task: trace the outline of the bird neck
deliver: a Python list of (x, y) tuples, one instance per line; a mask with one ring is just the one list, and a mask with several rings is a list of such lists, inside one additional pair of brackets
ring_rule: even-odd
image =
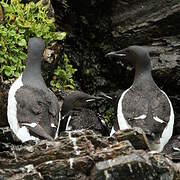
[(133, 86), (140, 86), (138, 85), (142, 86), (142, 85), (144, 86), (152, 84), (156, 84), (155, 83), (152, 77), (151, 70), (151, 66), (149, 63), (147, 66), (141, 67), (143, 66), (139, 67), (141, 66), (136, 66), (135, 71), (135, 75), (134, 79)]
[(27, 59), (25, 71), (30, 71), (34, 73), (39, 74), (37, 73), (41, 74), (41, 61), (42, 57), (40, 55), (38, 56), (34, 56), (28, 55), (28, 59)]
[(28, 56), (27, 63), (26, 62), (26, 67), (23, 74), (23, 84), (26, 85), (30, 86), (34, 88), (45, 89), (47, 89), (47, 87), (41, 74), (41, 59), (42, 59), (40, 55), (38, 56)]

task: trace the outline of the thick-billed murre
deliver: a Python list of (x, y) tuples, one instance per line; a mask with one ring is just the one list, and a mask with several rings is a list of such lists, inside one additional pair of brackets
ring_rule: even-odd
[(166, 94), (157, 86), (152, 77), (151, 70), (151, 62), (150, 58), (149, 53), (145, 48), (138, 46), (131, 46), (119, 51), (112, 52), (107, 54), (106, 57), (112, 57), (117, 58), (134, 66), (135, 68), (135, 74), (134, 81), (131, 87), (123, 92), (118, 102), (117, 115), (118, 122), (114, 122), (114, 125), (111, 132), (111, 135), (119, 129), (122, 130), (128, 129), (132, 127), (141, 127), (145, 132), (149, 141), (151, 150), (157, 152), (161, 152), (171, 137), (173, 132), (174, 120), (174, 113), (173, 108), (171, 102)]
[(43, 39), (39, 38), (30, 38), (28, 44), (28, 56), (25, 69), (21, 76), (13, 83), (9, 91), (8, 100), (8, 108), (7, 110), (8, 120), (10, 127), (17, 137), (19, 139), (23, 142), (30, 141), (28, 140), (46, 139), (50, 140), (54, 139), (58, 132), (59, 110), (58, 100), (52, 91), (48, 89), (41, 74), (41, 65), (42, 57), (45, 46)]

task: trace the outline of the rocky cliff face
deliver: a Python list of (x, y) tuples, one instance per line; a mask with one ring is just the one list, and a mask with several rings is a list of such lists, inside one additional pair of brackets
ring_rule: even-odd
[[(160, 86), (165, 84), (164, 90), (165, 89), (169, 90), (169, 84), (174, 91), (174, 87), (178, 88), (179, 86), (176, 80), (176, 85), (171, 81), (166, 82), (168, 76), (171, 80), (173, 76), (177, 80), (179, 79), (176, 73), (179, 66), (179, 32), (180, 26), (178, 22), (180, 14), (180, 3), (176, 0), (168, 1), (164, 0), (158, 1), (138, 0), (134, 1), (124, 0), (119, 1), (115, 0), (110, 1), (106, 0), (90, 0), (86, 1), (78, 0), (76, 2), (69, 0), (65, 1), (61, 0), (51, 0), (55, 11), (56, 21), (60, 28), (68, 32), (68, 39), (66, 43), (71, 54), (70, 59), (78, 69), (77, 76), (76, 78), (81, 82), (81, 88), (87, 91), (96, 91), (105, 86), (109, 91), (115, 89), (128, 87), (132, 81), (132, 77), (128, 77), (129, 73), (133, 75), (133, 72), (129, 72), (126, 68), (122, 68), (121, 65), (117, 66), (115, 62), (105, 59), (104, 56), (107, 52), (136, 44), (149, 46), (158, 52), (152, 59), (154, 77)], [(62, 7), (62, 2), (66, 2), (66, 6)], [(172, 75), (171, 72), (176, 69), (176, 70)], [(92, 84), (87, 83), (87, 79)]]
[(117, 133), (115, 137), (104, 137), (89, 130), (85, 130), (70, 132), (72, 131), (62, 133), (58, 140), (54, 142), (45, 140), (37, 143), (31, 142), (22, 145), (12, 139), (12, 135), (8, 129), (0, 129), (0, 139), (1, 143), (0, 156), (0, 179), (11, 179), (15, 180), (20, 179), (69, 179), (92, 180), (97, 179), (101, 180), (106, 179), (106, 180), (127, 179), (157, 179), (178, 180), (180, 176), (179, 164), (176, 164), (166, 157), (160, 154), (152, 154), (147, 152), (148, 148), (143, 132), (137, 130), (127, 131), (123, 133)]

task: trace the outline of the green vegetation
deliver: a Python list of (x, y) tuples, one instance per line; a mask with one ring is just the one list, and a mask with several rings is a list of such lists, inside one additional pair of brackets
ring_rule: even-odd
[[(54, 18), (48, 18), (47, 11), (48, 13), (48, 5), (43, 6), (41, 0), (37, 3), (32, 2), (25, 4), (21, 3), (20, 0), (11, 0), (11, 4), (9, 4), (4, 0), (2, 0), (1, 3), (4, 8), (5, 14), (5, 23), (0, 25), (0, 74), (3, 78), (3, 80), (9, 80), (18, 77), (23, 70), (27, 56), (27, 42), (30, 37), (41, 37), (46, 41), (46, 45), (57, 40), (63, 40), (66, 36), (66, 32), (56, 32), (56, 28), (54, 24)], [(72, 66), (68, 64), (68, 59), (66, 55), (64, 60), (66, 68), (63, 70), (58, 66), (54, 73), (56, 75), (56, 82), (54, 79), (52, 82), (53, 87), (60, 88), (69, 85), (73, 87), (74, 83), (72, 77), (72, 76), (75, 71)], [(57, 82), (60, 78), (63, 82), (61, 84)], [(64, 75), (62, 79), (61, 75)], [(64, 72), (67, 70), (68, 72)]]
[(57, 68), (54, 72), (53, 81), (52, 79), (50, 83), (53, 88), (54, 91), (63, 87), (65, 89), (69, 89), (73, 90), (74, 88), (74, 82), (72, 77), (76, 70), (76, 69), (73, 68), (72, 65), (69, 64), (69, 60), (67, 55), (65, 54), (64, 53), (64, 57), (63, 61), (64, 59), (63, 65), (64, 63), (64, 69), (59, 66)]
[(111, 107), (106, 106), (106, 108), (108, 108), (105, 112), (105, 119), (106, 123), (110, 129), (112, 127), (114, 120), (116, 116), (115, 115), (115, 111), (114, 107), (109, 106)]

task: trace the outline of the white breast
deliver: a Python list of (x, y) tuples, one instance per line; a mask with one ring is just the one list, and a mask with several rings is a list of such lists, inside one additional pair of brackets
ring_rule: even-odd
[(57, 139), (58, 138), (59, 130), (61, 122), (61, 113), (59, 111), (59, 116), (58, 127), (57, 127), (54, 139)]
[(69, 126), (72, 116), (71, 118), (71, 114), (68, 118), (66, 126), (66, 131), (71, 130), (71, 127)]
[(10, 126), (10, 127), (14, 133), (15, 133), (18, 138), (19, 139), (23, 142), (30, 140), (35, 140), (38, 139), (30, 135), (28, 129), (24, 126), (23, 126), (20, 128), (17, 118), (17, 102), (15, 98), (15, 94), (18, 89), (23, 86), (22, 79), (22, 74), (12, 85), (9, 91), (8, 97), (8, 101), (7, 112), (8, 122)]
[(174, 111), (170, 100), (166, 94), (166, 93), (161, 90), (161, 92), (165, 95), (168, 100), (170, 107), (170, 112), (169, 123), (168, 121), (167, 125), (164, 130), (160, 139), (160, 145), (158, 151), (159, 152), (161, 152), (166, 144), (167, 144), (173, 133), (174, 119)]
[(130, 91), (130, 88), (125, 91), (123, 93), (120, 98), (118, 103), (117, 114), (118, 123), (120, 130), (124, 130), (132, 128), (131, 127), (128, 123), (126, 119), (124, 117), (122, 110), (122, 102), (125, 95), (128, 91), (129, 89)]
[(111, 130), (110, 136), (112, 136), (116, 131), (114, 129), (114, 125)]
[[(130, 129), (131, 127), (128, 123), (126, 119), (125, 119), (123, 114), (122, 111), (122, 102), (125, 95), (128, 91), (129, 89), (130, 91), (130, 88), (128, 89), (122, 93), (121, 97), (120, 98), (118, 104), (117, 113), (117, 117), (118, 121), (119, 129), (122, 130)], [(113, 126), (110, 134), (111, 137), (115, 132), (116, 132)]]
[[(160, 140), (160, 144), (156, 144), (152, 150), (155, 150), (157, 152), (161, 152), (166, 144), (167, 144), (172, 135), (173, 131), (174, 121), (174, 113), (173, 108), (171, 102), (166, 94), (161, 89), (161, 92), (165, 95), (168, 100), (170, 107), (170, 115), (169, 120), (166, 127), (165, 128), (161, 136)], [(132, 128), (131, 127), (128, 123), (124, 116), (122, 112), (122, 102), (125, 95), (130, 88), (125, 91), (124, 91), (119, 100), (118, 104), (117, 113), (118, 123), (120, 130), (124, 130)], [(164, 121), (156, 117), (154, 117), (154, 120), (159, 121), (157, 122), (163, 123)], [(133, 119), (142, 119), (146, 118), (143, 114), (142, 116), (136, 117)], [(111, 131), (111, 135), (113, 135), (115, 131), (114, 130), (114, 126)]]

